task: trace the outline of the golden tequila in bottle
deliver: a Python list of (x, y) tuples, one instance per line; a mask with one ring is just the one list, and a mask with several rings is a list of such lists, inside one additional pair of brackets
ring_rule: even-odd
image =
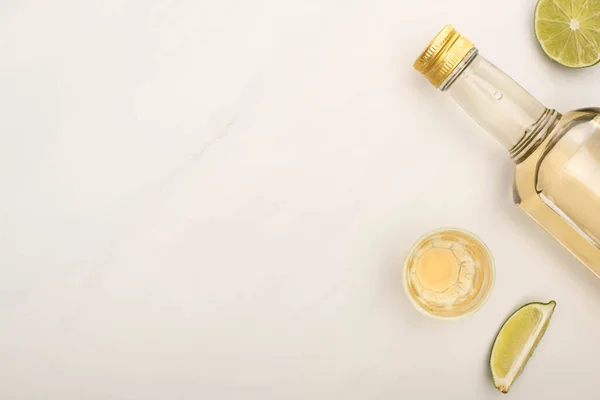
[(433, 40), (415, 62), (414, 67), (426, 76), (430, 82), (441, 90), (449, 92), (459, 105), (481, 126), (495, 137), (509, 152), (516, 165), (515, 183), (513, 192), (515, 203), (527, 213), (600, 278), (600, 109), (584, 109), (561, 114), (544, 106), (509, 77), (480, 55), (474, 45), (448, 24)]

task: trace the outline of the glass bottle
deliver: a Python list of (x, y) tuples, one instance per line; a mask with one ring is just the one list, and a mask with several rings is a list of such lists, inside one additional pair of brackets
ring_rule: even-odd
[(600, 278), (600, 109), (584, 109), (561, 114), (544, 106), (513, 80), (480, 55), (472, 43), (455, 31), (451, 25), (447, 25), (433, 40), (415, 62), (414, 67), (420, 72), (438, 89), (449, 92), (458, 104), (482, 127), (496, 138), (508, 151), (516, 166), (515, 181), (513, 195), (515, 203), (536, 221)]

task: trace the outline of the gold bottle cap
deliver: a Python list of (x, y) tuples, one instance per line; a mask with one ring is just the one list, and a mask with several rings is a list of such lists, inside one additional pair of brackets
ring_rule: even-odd
[(437, 88), (446, 80), (454, 70), (474, 47), (473, 43), (459, 34), (452, 25), (446, 25), (435, 37), (420, 55), (413, 65), (416, 70), (420, 72)]

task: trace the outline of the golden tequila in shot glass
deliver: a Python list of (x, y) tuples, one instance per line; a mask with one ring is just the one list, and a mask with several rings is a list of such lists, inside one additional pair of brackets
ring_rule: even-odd
[(449, 319), (461, 317), (472, 313), (479, 309), (488, 298), (494, 283), (494, 267), (491, 255), (484, 243), (471, 233), (455, 228), (449, 228), (432, 232), (421, 237), (413, 247), (405, 262), (404, 273), (404, 286), (409, 298), (416, 308), (428, 315), (435, 317)]

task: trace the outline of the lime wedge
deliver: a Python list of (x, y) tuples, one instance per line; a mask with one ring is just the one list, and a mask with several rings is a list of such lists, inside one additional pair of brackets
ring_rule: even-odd
[(600, 60), (600, 0), (538, 0), (535, 12), (535, 32), (538, 40), (544, 52), (553, 60), (570, 68), (584, 68), (597, 64)]
[(505, 322), (497, 336), (493, 345), (490, 360), (490, 367), (494, 384), (502, 393), (507, 393), (513, 383), (521, 373), (543, 335), (547, 327), (556, 305), (553, 300), (546, 304), (540, 303), (529, 303), (520, 308)]

